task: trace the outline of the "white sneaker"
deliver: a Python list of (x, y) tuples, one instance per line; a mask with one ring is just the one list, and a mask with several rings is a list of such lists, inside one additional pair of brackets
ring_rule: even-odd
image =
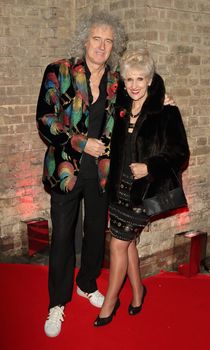
[(78, 287), (77, 288), (77, 293), (78, 295), (83, 297), (89, 299), (90, 303), (94, 306), (100, 308), (102, 307), (104, 300), (105, 297), (97, 290), (96, 291), (92, 293), (88, 293), (84, 292)]
[(64, 320), (63, 315), (64, 317), (64, 306), (56, 306), (52, 308), (49, 311), (48, 317), (45, 323), (44, 328), (45, 334), (49, 337), (55, 337), (60, 333), (61, 329), (61, 325)]

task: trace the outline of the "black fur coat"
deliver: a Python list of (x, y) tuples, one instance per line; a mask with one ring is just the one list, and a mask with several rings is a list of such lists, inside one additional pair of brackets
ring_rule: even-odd
[[(175, 106), (163, 105), (165, 94), (165, 89), (163, 79), (157, 74), (155, 74), (151, 85), (148, 91), (148, 96), (142, 108), (140, 117), (138, 119), (132, 134), (131, 144), (132, 156), (132, 162), (138, 162), (147, 164), (149, 175), (138, 180), (138, 191), (135, 195), (139, 197), (143, 195), (150, 182), (149, 191), (146, 197), (150, 197), (156, 194), (177, 187), (177, 180), (174, 174), (175, 171), (181, 182), (181, 173), (187, 168), (189, 159), (189, 149), (186, 134), (179, 109)], [(129, 117), (132, 101), (125, 91), (123, 82), (118, 91), (116, 111), (116, 119), (112, 137), (111, 150), (111, 158), (109, 182), (110, 201), (116, 201), (122, 174), (126, 140), (126, 136), (128, 131)]]

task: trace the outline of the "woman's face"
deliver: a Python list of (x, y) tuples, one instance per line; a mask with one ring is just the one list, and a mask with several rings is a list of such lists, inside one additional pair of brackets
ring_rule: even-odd
[(151, 83), (151, 79), (146, 76), (145, 77), (145, 73), (137, 68), (127, 68), (125, 72), (125, 77), (124, 81), (126, 89), (129, 95), (133, 100), (137, 101), (142, 99), (144, 103), (146, 99), (148, 94), (147, 91), (148, 87)]

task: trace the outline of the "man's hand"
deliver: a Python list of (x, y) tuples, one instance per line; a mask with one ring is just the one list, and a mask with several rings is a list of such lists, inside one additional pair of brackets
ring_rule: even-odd
[(130, 168), (133, 175), (134, 179), (138, 179), (147, 175), (148, 175), (147, 165), (142, 163), (132, 163), (131, 165), (130, 163)]
[(97, 158), (102, 155), (105, 151), (105, 147), (104, 143), (100, 140), (93, 138), (88, 138), (88, 140), (84, 149), (84, 152), (96, 158)]
[(167, 96), (169, 95), (165, 94), (164, 103), (164, 105), (169, 105), (176, 106), (176, 102), (174, 100), (172, 96)]

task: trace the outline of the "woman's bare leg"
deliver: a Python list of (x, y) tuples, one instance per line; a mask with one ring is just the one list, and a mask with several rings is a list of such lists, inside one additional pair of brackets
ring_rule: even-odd
[(103, 306), (99, 315), (102, 318), (110, 316), (113, 310), (115, 304), (118, 297), (118, 294), (125, 278), (127, 272), (128, 264), (128, 248), (131, 241), (123, 241), (112, 237), (110, 244), (110, 264), (109, 281), (108, 288)]
[(132, 292), (132, 303), (131, 301), (132, 306), (140, 306), (142, 298), (143, 291), (143, 287), (141, 279), (140, 270), (139, 259), (138, 252), (137, 250), (135, 241), (132, 241), (129, 246), (128, 249), (128, 268), (127, 273), (131, 284)]

